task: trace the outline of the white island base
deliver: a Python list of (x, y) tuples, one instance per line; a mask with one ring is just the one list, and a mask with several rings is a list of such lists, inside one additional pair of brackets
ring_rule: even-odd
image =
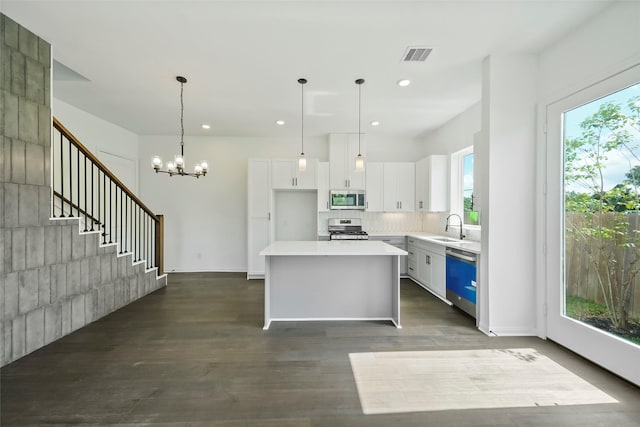
[(400, 276), (399, 257), (407, 254), (407, 252), (380, 241), (306, 241), (302, 242), (275, 242), (260, 253), (265, 256), (265, 318), (264, 329), (268, 329), (272, 321), (377, 320), (390, 321), (400, 329)]

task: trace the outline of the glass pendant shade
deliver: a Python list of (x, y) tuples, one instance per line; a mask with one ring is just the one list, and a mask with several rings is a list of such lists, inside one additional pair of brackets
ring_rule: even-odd
[(355, 169), (357, 172), (361, 172), (364, 171), (365, 167), (365, 161), (364, 157), (360, 154), (358, 154), (355, 159)]
[(306, 171), (307, 162), (304, 153), (301, 153), (299, 157), (298, 158), (298, 167), (299, 171)]
[(176, 166), (174, 162), (169, 161), (167, 164), (167, 171), (170, 173), (174, 173), (176, 170)]

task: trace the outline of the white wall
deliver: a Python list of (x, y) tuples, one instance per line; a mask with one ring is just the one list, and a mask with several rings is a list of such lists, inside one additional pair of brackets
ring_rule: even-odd
[[(79, 109), (54, 97), (52, 101), (52, 114), (86, 147), (102, 162), (109, 168), (114, 157), (102, 153), (104, 152), (130, 160), (135, 164), (138, 160), (139, 140), (138, 135), (125, 129)], [(124, 182), (134, 193), (138, 194), (138, 179), (133, 182)], [(55, 92), (55, 80), (53, 89)]]
[(478, 102), (440, 127), (428, 133), (422, 138), (423, 152), (422, 157), (435, 154), (450, 154), (473, 145), (474, 134), (480, 131), (481, 127), (481, 104)]
[(592, 19), (539, 54), (539, 76), (538, 83), (540, 104), (545, 105), (591, 85), (640, 61), (640, 2), (633, 1), (616, 2)]
[(479, 153), (483, 161), (477, 166), (486, 170), (477, 184), (484, 196), (481, 201), (481, 222), (483, 234), (479, 292), (489, 311), (481, 312), (479, 325), (486, 332), (490, 331), (499, 335), (531, 335), (536, 333), (536, 306), (530, 302), (535, 300), (534, 244), (535, 238), (535, 121), (537, 58), (533, 55), (493, 56), (485, 59), (483, 64), (482, 135)]

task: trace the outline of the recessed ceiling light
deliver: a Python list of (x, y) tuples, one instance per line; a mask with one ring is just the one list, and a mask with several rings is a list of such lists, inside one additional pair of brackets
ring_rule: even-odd
[(203, 124), (200, 126), (204, 129), (208, 129), (207, 130), (211, 128), (212, 127), (208, 124)]
[(372, 121), (370, 124), (373, 126), (377, 126), (381, 123), (378, 121)]
[(280, 126), (284, 125), (285, 123), (285, 121), (283, 120), (277, 120), (275, 123)]
[(403, 87), (405, 87), (411, 84), (410, 80), (406, 79), (402, 79), (397, 82), (398, 86)]

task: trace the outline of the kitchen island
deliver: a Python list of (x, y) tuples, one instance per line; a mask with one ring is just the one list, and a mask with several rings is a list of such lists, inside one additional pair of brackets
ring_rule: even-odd
[(356, 240), (352, 241), (276, 241), (259, 253), (265, 256), (265, 316), (264, 329), (268, 329), (272, 321), (356, 320), (388, 320), (400, 329), (400, 256), (405, 256), (408, 252), (379, 241)]

